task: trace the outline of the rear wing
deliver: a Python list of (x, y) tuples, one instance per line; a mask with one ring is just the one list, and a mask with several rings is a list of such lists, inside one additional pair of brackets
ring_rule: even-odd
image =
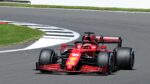
[(100, 36), (96, 36), (96, 38), (98, 42), (98, 43), (111, 44), (117, 44), (119, 46), (117, 47), (122, 47), (122, 38), (120, 37), (106, 37)]

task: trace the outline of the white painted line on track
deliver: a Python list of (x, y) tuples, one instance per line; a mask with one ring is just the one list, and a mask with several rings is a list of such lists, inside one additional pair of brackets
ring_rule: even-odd
[[(39, 30), (44, 31), (49, 31), (60, 32), (58, 31), (62, 32), (70, 32), (70, 31), (63, 29), (59, 30), (58, 28), (58, 30), (54, 29), (56, 30), (48, 28), (46, 29), (47, 28), (44, 29), (38, 28)], [(62, 30), (63, 30), (64, 31), (62, 31)]]
[(27, 26), (25, 25), (30, 26), (36, 26), (40, 24), (29, 23), (21, 22), (11, 22), (11, 24), (18, 25)]
[(48, 28), (53, 26), (47, 25), (42, 25), (38, 24), (40, 25), (28, 25), (29, 27), (38, 28)]
[(8, 50), (0, 51), (0, 53), (12, 52), (19, 51), (34, 49), (42, 48), (47, 47), (48, 47), (64, 43), (70, 42), (79, 38), (80, 34), (74, 31), (64, 28), (52, 26), (46, 25), (37, 24), (33, 23), (23, 22), (10, 21), (4, 20), (0, 20), (0, 22), (8, 22), (10, 24), (25, 26), (29, 27), (30, 28), (36, 29), (46, 32), (44, 36), (34, 43), (27, 47), (22, 49), (18, 49)]
[(56, 38), (57, 40), (57, 38), (61, 39), (65, 39), (63, 40), (68, 39), (72, 39), (70, 37), (66, 37), (54, 36), (43, 36), (43, 38), (54, 38), (52, 39)]
[(46, 32), (46, 34), (48, 34), (52, 35), (50, 34), (55, 35), (72, 35), (74, 34), (66, 33), (52, 33)]
[(55, 30), (64, 30), (62, 28), (51, 26), (26, 26), (34, 29), (42, 29)]
[(12, 50), (8, 50), (0, 51), (0, 53), (5, 53), (10, 52), (14, 52), (26, 50), (28, 49), (14, 49)]
[(47, 36), (43, 37), (44, 38), (49, 38), (47, 39), (51, 38), (49, 39), (55, 39), (66, 40), (71, 40), (68, 38), (63, 38), (54, 36), (56, 37), (45, 37)]
[[(41, 39), (30, 46), (24, 49), (31, 49), (35, 48), (33, 49), (39, 48), (48, 47), (54, 45), (60, 44), (68, 42), (68, 40), (57, 39), (45, 38), (41, 38)], [(40, 45), (39, 46), (39, 44), (40, 44)], [(37, 47), (37, 45), (38, 45), (38, 46)]]

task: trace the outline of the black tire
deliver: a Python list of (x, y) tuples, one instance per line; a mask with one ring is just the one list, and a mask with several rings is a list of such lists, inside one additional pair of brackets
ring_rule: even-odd
[(119, 68), (120, 69), (129, 69), (129, 70), (133, 69), (134, 63), (134, 50), (133, 52), (132, 48), (126, 47), (119, 47), (121, 48), (117, 48), (116, 51), (116, 64)]
[(39, 60), (39, 65), (41, 65), (52, 64), (56, 62), (56, 55), (54, 51), (55, 50), (49, 49), (42, 49), (40, 53)]
[[(99, 67), (105, 67), (108, 66), (108, 72), (106, 72), (104, 74), (111, 74), (113, 72), (113, 69), (114, 69), (114, 60), (113, 60), (113, 55), (110, 53), (109, 52), (100, 52), (97, 57), (97, 64)], [(103, 72), (102, 72), (103, 73)]]

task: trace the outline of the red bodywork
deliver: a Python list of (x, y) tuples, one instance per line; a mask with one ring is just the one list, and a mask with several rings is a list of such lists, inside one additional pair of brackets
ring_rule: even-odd
[[(79, 62), (81, 57), (83, 56), (82, 53), (89, 52), (90, 56), (93, 56), (94, 58), (95, 54), (95, 53), (92, 52), (99, 51), (112, 52), (112, 50), (107, 50), (107, 46), (105, 45), (101, 45), (99, 46), (98, 44), (90, 43), (86, 43), (84, 44), (80, 43), (76, 43), (72, 48), (72, 49), (68, 58), (67, 59), (66, 63), (65, 64), (65, 68), (61, 68), (61, 64), (52, 64), (37, 66), (36, 69), (39, 70), (53, 71), (68, 72), (107, 72), (108, 70), (108, 66), (101, 67), (89, 65), (82, 65), (80, 69), (78, 70), (75, 69), (76, 66), (78, 66), (78, 62)], [(118, 45), (121, 44), (122, 40), (121, 41), (120, 37), (110, 37), (94, 36), (89, 37), (91, 38), (91, 41), (89, 42), (95, 42), (96, 39), (97, 42), (95, 43), (118, 43)], [(64, 43), (61, 47), (61, 50), (63, 50), (67, 48), (68, 46), (65, 44)], [(83, 36), (83, 41), (86, 41), (87, 36)]]

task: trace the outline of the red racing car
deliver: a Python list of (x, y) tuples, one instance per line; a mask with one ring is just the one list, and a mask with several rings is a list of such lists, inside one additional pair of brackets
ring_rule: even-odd
[[(77, 73), (75, 72), (88, 73), (93, 72), (106, 74), (110, 74), (120, 69), (127, 69), (131, 70), (133, 68), (134, 64), (134, 51), (129, 47), (122, 47), (122, 38), (120, 37), (112, 37), (96, 36), (94, 33), (90, 32), (85, 32), (85, 34), (82, 38), (82, 41), (77, 41), (72, 45), (62, 44), (60, 48), (60, 55), (56, 54), (54, 50), (50, 49), (42, 49), (40, 53), (39, 60), (40, 61), (36, 62), (36, 70), (38, 70), (42, 72), (51, 72), (55, 71), (58, 72)], [(108, 49), (106, 45), (107, 44), (118, 44), (112, 49)]]

